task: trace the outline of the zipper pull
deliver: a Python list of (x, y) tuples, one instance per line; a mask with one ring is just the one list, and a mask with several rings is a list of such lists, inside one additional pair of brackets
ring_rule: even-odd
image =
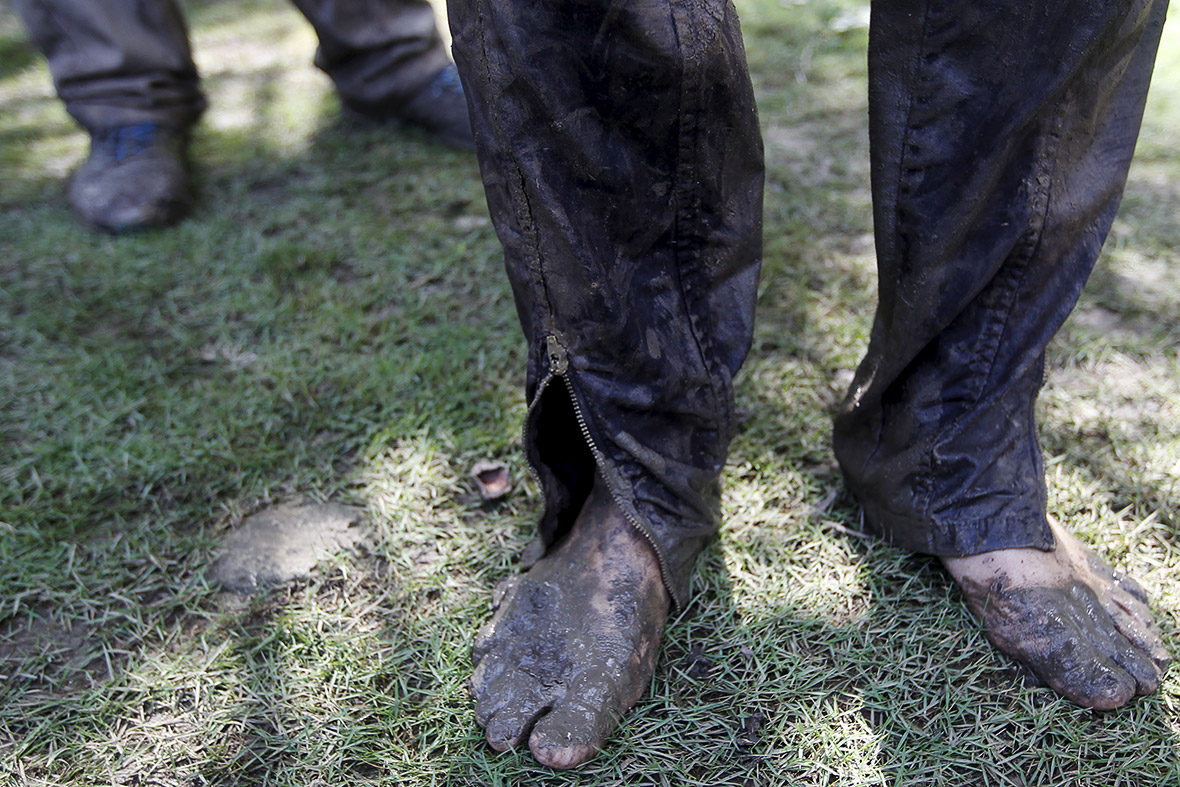
[(550, 335), (546, 337), (546, 345), (550, 368), (551, 372), (556, 375), (564, 375), (568, 368), (568, 357), (565, 348), (561, 346), (555, 335)]

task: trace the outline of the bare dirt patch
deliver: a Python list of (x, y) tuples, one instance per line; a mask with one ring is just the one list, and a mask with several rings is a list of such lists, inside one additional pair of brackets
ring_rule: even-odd
[(281, 504), (259, 512), (247, 518), (225, 537), (220, 554), (210, 569), (209, 577), (226, 591), (247, 593), (260, 588), (308, 578), (321, 560), (341, 552), (362, 550), (368, 542), (368, 535), (359, 510), (335, 503)]

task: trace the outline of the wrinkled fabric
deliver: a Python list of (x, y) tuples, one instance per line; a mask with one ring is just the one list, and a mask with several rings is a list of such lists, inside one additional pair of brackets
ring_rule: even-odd
[[(735, 13), (725, 2), (450, 1), (454, 49), (472, 108), (483, 178), (530, 351), (525, 447), (545, 491), (540, 538), (552, 546), (576, 514), (597, 467), (628, 516), (655, 543), (673, 599), (684, 604), (692, 559), (717, 528), (719, 474), (732, 430), (732, 380), (749, 345), (759, 256), (761, 147)], [(1004, 547), (1054, 547), (1045, 520), (1045, 488), (1032, 408), (1041, 380), (1045, 345), (1073, 306), (1111, 223), (1125, 180), (1165, 10), (1165, 0), (1044, 0), (1028, 3), (879, 0), (872, 6), (870, 112), (873, 197), (880, 275), (880, 302), (868, 353), (836, 418), (834, 448), (872, 527), (897, 544), (922, 552), (961, 556)]]
[[(184, 18), (177, 0), (16, 0), (16, 6), (35, 46), (46, 56), (58, 93), (68, 112), (84, 127), (95, 130), (150, 122), (179, 130), (196, 122), (206, 104), (193, 61)], [(295, 0), (295, 4), (315, 27), (320, 42), (314, 62), (332, 78), (342, 99), (361, 108), (396, 107), (417, 95), (449, 62), (429, 0)]]
[[(552, 545), (570, 524), (599, 470), (630, 520), (653, 541), (674, 600), (685, 603), (692, 560), (718, 527), (719, 475), (733, 429), (732, 381), (749, 346), (760, 253), (761, 145), (736, 14), (726, 2), (451, 0), (455, 50), (471, 101), (483, 177), (530, 351), (525, 446), (545, 493), (541, 538)], [(879, 0), (874, 4), (870, 45), (870, 137), (880, 294), (870, 347), (835, 421), (835, 454), (871, 525), (893, 542), (917, 551), (953, 556), (1019, 546), (1053, 547), (1044, 519), (1045, 489), (1033, 415), (1046, 345), (1073, 306), (1114, 217), (1134, 144), (1167, 2), (1163, 0), (937, 3), (930, 0)], [(69, 111), (89, 128), (143, 122), (185, 126), (203, 107), (180, 15), (172, 3), (18, 0), (17, 6), (44, 52)], [(320, 64), (327, 70), (351, 62), (321, 30)]]
[(670, 593), (680, 605), (687, 599), (692, 560), (717, 529), (720, 493), (718, 478), (733, 430), (732, 380), (749, 347), (761, 250), (762, 146), (737, 18), (728, 2), (670, 3), (652, 0), (623, 4), (599, 2), (514, 3), (497, 0), (451, 0), (449, 10), (456, 58), (470, 101), (486, 193), (530, 348), (527, 387), (530, 407), (524, 443), (546, 494), (540, 536), (551, 546), (571, 524), (599, 468), (623, 511), (656, 547)]
[(64, 0), (15, 0), (15, 6), (34, 44), (47, 59), (58, 95), (71, 115), (85, 128), (96, 129), (150, 123), (182, 129), (194, 122), (205, 107), (181, 9), (176, 2)]
[(292, 0), (315, 28), (319, 42), (314, 63), (331, 78), (338, 93), (346, 103), (366, 111), (392, 114), (418, 94), (449, 64), (450, 60), (436, 24), (436, 18), (429, 0)]
[(1033, 408), (1042, 381), (1045, 347), (1073, 307), (1115, 216), (1134, 147), (1167, 3), (1162, 0), (1041, 0), (1019, 3), (937, 3), (924, 0), (881, 0), (873, 5), (870, 39), (870, 132), (874, 217), (879, 273), (879, 302), (868, 352), (835, 419), (835, 451), (850, 486), (863, 506), (867, 523), (891, 541), (916, 552), (958, 556), (1011, 547), (1053, 548), (1045, 518), (1046, 492)]

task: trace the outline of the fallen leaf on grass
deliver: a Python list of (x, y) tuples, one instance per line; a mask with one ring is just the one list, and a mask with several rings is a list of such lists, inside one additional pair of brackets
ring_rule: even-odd
[(499, 500), (511, 490), (511, 481), (507, 469), (500, 463), (482, 460), (471, 467), (470, 474), (474, 480), (481, 499), (485, 501)]

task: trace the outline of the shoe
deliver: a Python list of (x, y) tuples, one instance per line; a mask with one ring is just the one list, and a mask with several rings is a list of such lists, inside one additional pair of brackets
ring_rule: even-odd
[(113, 234), (125, 233), (174, 224), (186, 214), (192, 201), (186, 157), (187, 133), (149, 123), (92, 131), (90, 154), (73, 178), (68, 191), (68, 200), (81, 221), (92, 228)]
[(371, 103), (363, 103), (344, 99), (345, 108), (370, 120), (382, 121), (396, 119), (418, 127), (434, 135), (439, 141), (460, 149), (474, 150), (474, 143), (467, 103), (455, 64), (449, 64), (432, 79), (430, 83), (404, 104), (392, 111)]

